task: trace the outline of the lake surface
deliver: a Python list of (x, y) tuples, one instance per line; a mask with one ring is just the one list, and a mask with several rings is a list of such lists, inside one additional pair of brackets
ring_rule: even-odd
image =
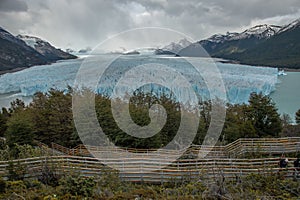
[(281, 114), (284, 113), (289, 114), (292, 119), (294, 120), (295, 116), (295, 112), (299, 109), (300, 109), (300, 72), (285, 72), (288, 74), (285, 76), (279, 76), (279, 82), (276, 87), (276, 90), (270, 95), (274, 102), (275, 102), (278, 109)]
[[(280, 113), (287, 113), (294, 119), (295, 112), (300, 108), (300, 72), (287, 72), (287, 76), (279, 76), (277, 82), (277, 71), (271, 68), (254, 67), (227, 63), (217, 63), (223, 77), (227, 91), (228, 100), (232, 103), (236, 103), (247, 102), (250, 92), (262, 92), (265, 94), (269, 94), (276, 104)], [(55, 88), (62, 89), (73, 83), (77, 72), (82, 62), (82, 59), (77, 59), (55, 63), (51, 65), (37, 66), (22, 71), (0, 76), (0, 107), (9, 107), (11, 101), (17, 98), (21, 99), (28, 103), (31, 101), (31, 95), (36, 91), (40, 91), (44, 92), (51, 88)], [(188, 66), (180, 61), (180, 58), (163, 58), (151, 57), (150, 60), (158, 61), (164, 64), (170, 64), (175, 69), (190, 79), (194, 83), (200, 79), (194, 76), (194, 72), (188, 70)], [(136, 65), (136, 61), (134, 56), (129, 56), (115, 62), (116, 68), (119, 72), (125, 69), (124, 66)], [(119, 78), (108, 74), (107, 82), (110, 84)], [(142, 64), (149, 58), (139, 57), (139, 64)], [(199, 59), (199, 63), (204, 63), (208, 61)], [(196, 84), (194, 88), (202, 88)], [(204, 93), (206, 91), (199, 91)], [(274, 91), (270, 94), (273, 89)]]

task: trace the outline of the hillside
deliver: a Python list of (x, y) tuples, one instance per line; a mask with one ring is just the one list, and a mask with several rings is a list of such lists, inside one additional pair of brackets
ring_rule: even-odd
[(74, 56), (54, 47), (47, 42), (35, 37), (27, 36), (18, 36), (16, 37), (7, 31), (0, 27), (0, 74), (8, 72), (14, 71), (36, 65), (40, 65), (47, 64), (63, 59), (73, 59), (77, 57)]
[(49, 43), (37, 37), (30, 36), (24, 35), (18, 35), (17, 37), (22, 40), (29, 46), (30, 46), (35, 49), (35, 50), (41, 54), (46, 57), (47, 60), (51, 61), (55, 61), (63, 59), (73, 59), (77, 57), (54, 47)]
[(22, 68), (31, 66), (35, 65), (39, 65), (48, 63), (48, 62), (45, 57), (38, 52), (34, 49), (29, 46), (22, 40), (14, 36), (5, 30), (1, 28), (0, 29), (0, 71), (4, 71), (11, 70), (18, 68)]
[(207, 54), (202, 52), (204, 48), (210, 56), (226, 59), (234, 60), (244, 64), (291, 68), (300, 69), (300, 20), (297, 20), (285, 26), (267, 25), (259, 25), (246, 30), (240, 33), (228, 33), (224, 35), (220, 34), (217, 34), (207, 39), (196, 42), (181, 50), (178, 54), (182, 56), (207, 56)]
[(236, 53), (229, 56), (230, 58), (241, 61), (243, 63), (257, 65), (264, 65), (278, 67), (296, 68), (300, 68), (300, 21), (294, 26), (289, 26), (285, 27), (277, 34), (273, 37), (258, 44), (248, 49), (242, 53)]

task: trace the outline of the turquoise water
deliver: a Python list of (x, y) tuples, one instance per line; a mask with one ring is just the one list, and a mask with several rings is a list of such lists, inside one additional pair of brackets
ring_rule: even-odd
[(290, 115), (290, 117), (294, 120), (295, 116), (295, 112), (299, 109), (300, 109), (300, 72), (287, 72), (287, 76), (280, 76), (279, 79), (280, 83), (276, 85), (276, 90), (270, 95), (274, 102), (275, 102), (278, 109), (281, 114), (285, 113)]
[[(82, 61), (80, 58), (76, 60), (73, 60), (55, 63), (51, 65), (39, 66), (34, 67), (9, 75), (10, 74), (0, 76), (0, 107), (10, 107), (10, 102), (17, 98), (23, 99), (28, 104), (31, 100), (31, 95), (37, 91), (46, 91), (50, 88), (64, 88), (68, 85), (72, 85), (79, 67)], [(250, 93), (252, 92), (269, 91), (274, 89), (274, 85), (277, 80), (276, 76), (277, 72), (269, 68), (261, 68), (239, 65), (218, 63), (221, 72), (225, 83), (227, 84), (228, 94), (231, 95), (231, 103), (238, 102), (247, 102)], [(300, 72), (288, 72), (286, 76), (279, 76), (278, 78), (280, 82), (276, 85), (276, 89), (270, 96), (276, 104), (281, 114), (286, 113), (290, 115), (292, 119), (294, 119), (295, 113), (300, 107)], [(188, 76), (191, 76), (186, 67), (180, 67), (181, 63), (176, 64), (175, 60), (179, 62), (178, 58), (164, 58), (166, 62), (174, 62), (177, 70), (183, 73), (186, 72)], [(124, 58), (126, 62), (131, 62), (132, 56)], [(203, 59), (198, 62), (208, 62)], [(133, 63), (127, 63), (126, 67), (129, 66)], [(157, 59), (156, 57), (150, 59)]]

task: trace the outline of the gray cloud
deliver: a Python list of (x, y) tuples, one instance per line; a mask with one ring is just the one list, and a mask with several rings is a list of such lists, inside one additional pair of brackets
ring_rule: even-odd
[[(42, 1), (34, 0), (23, 1), (19, 0), (0, 0), (0, 25), (15, 34), (24, 33), (39, 36), (49, 41), (59, 47), (65, 48), (69, 47), (78, 49), (88, 46), (93, 47), (110, 36), (122, 31), (133, 28), (151, 26), (170, 28), (184, 33), (192, 37), (197, 40), (202, 39), (216, 33), (224, 33), (228, 31), (240, 31), (245, 28), (261, 23), (283, 24), (300, 17), (300, 0), (285, 0), (284, 7), (281, 0), (228, 0), (224, 1), (220, 0), (190, 0), (186, 1), (178, 0), (111, 0), (89, 0), (85, 1), (75, 0), (46, 0)], [(6, 1), (7, 5), (2, 7)]]
[(21, 0), (0, 0), (0, 12), (8, 12), (15, 11), (13, 12), (27, 11), (28, 8), (26, 2), (25, 2)]

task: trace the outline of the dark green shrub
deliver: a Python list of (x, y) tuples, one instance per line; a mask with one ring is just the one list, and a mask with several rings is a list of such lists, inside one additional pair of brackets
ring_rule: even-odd
[(12, 193), (14, 192), (18, 194), (25, 193), (26, 193), (27, 189), (26, 186), (23, 181), (19, 180), (17, 181), (7, 181), (7, 186), (6, 184), (7, 192)]
[(96, 183), (93, 177), (83, 177), (79, 175), (74, 176), (70, 175), (62, 178), (61, 178), (59, 182), (62, 187), (61, 189), (63, 194), (68, 194), (68, 193), (75, 196), (81, 196), (88, 197), (92, 195)]
[(23, 180), (26, 172), (26, 168), (25, 166), (20, 164), (19, 162), (15, 163), (14, 164), (11, 160), (9, 163), (8, 170), (8, 178), (10, 181), (19, 180)]
[(43, 166), (41, 175), (39, 176), (38, 180), (44, 184), (46, 185), (57, 186), (59, 185), (59, 180), (61, 177), (56, 171), (55, 167), (48, 164), (47, 161), (46, 161)]
[(5, 182), (1, 176), (0, 179), (0, 193), (4, 193), (6, 189), (6, 180)]

